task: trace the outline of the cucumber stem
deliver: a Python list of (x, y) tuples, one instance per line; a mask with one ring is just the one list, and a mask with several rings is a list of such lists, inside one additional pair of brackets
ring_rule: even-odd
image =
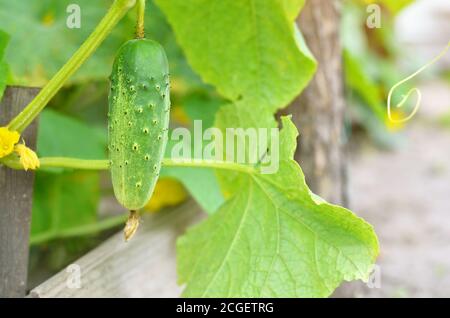
[(145, 28), (144, 24), (145, 18), (145, 1), (147, 0), (138, 0), (137, 5), (137, 14), (136, 33), (136, 37), (137, 39), (141, 39), (145, 38)]
[(139, 222), (140, 220), (138, 212), (135, 210), (130, 210), (128, 219), (125, 226), (124, 231), (124, 235), (126, 243), (127, 242), (133, 237), (136, 232), (138, 227), (139, 227)]
[(64, 84), (67, 80), (92, 54), (108, 35), (129, 9), (135, 5), (136, 0), (115, 0), (111, 7), (92, 33), (60, 70), (58, 71), (39, 93), (26, 107), (23, 111), (16, 116), (7, 126), (12, 131), (22, 132), (38, 115)]

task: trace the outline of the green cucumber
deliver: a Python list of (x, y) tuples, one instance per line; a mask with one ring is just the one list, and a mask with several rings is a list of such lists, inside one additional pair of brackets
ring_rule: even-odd
[(133, 39), (122, 45), (115, 59), (112, 72), (109, 99), (108, 126), (108, 142), (111, 176), (115, 195), (117, 199), (123, 206), (131, 211), (135, 211), (143, 207), (149, 201), (158, 178), (167, 141), (170, 108), (169, 83), (169, 73), (167, 57), (161, 45), (154, 41), (146, 39)]

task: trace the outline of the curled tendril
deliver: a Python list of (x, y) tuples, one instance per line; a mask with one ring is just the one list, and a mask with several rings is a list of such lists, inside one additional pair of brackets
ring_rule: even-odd
[(445, 55), (450, 47), (450, 41), (444, 50), (437, 56), (414, 73), (399, 82), (393, 86), (389, 92), (387, 100), (387, 112), (388, 118), (391, 122), (396, 123), (402, 123), (407, 121), (411, 119), (418, 111), (420, 107), (422, 98), (422, 94), (418, 88), (413, 88), (408, 91), (404, 96), (403, 94), (401, 101), (394, 107), (399, 108), (404, 106), (407, 101), (414, 92), (417, 96), (417, 100), (414, 108), (410, 115), (406, 117), (401, 119), (397, 119), (392, 117), (391, 108), (391, 102), (392, 96), (395, 90), (400, 86), (413, 78), (430, 66), (435, 63)]

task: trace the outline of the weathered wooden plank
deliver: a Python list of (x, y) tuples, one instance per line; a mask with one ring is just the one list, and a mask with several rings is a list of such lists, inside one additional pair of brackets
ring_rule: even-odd
[(176, 283), (176, 264), (175, 245), (176, 239), (190, 225), (204, 217), (199, 206), (191, 201), (170, 211), (143, 216), (142, 223), (137, 233), (129, 242), (125, 242), (122, 232), (118, 233), (97, 248), (87, 254), (30, 292), (30, 297), (176, 297), (180, 295), (181, 289)]
[[(28, 172), (12, 170), (5, 167), (0, 167), (0, 297), (23, 297), (26, 291), (29, 245), (29, 236), (31, 217), (32, 200), (34, 173), (29, 171)], [(8, 87), (0, 104), (0, 126), (4, 126), (31, 101), (33, 97), (40, 91), (36, 88), (14, 87)], [(36, 120), (24, 132), (22, 136), (26, 141), (28, 147), (35, 149), (37, 126)]]

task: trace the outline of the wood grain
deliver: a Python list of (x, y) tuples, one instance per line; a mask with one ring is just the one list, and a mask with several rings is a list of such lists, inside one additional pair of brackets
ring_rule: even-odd
[[(32, 200), (34, 176), (33, 172), (18, 171), (0, 166), (0, 297), (23, 297), (26, 291), (29, 245), (29, 235), (31, 218)], [(0, 126), (4, 126), (29, 103), (32, 99), (40, 90), (36, 88), (14, 87), (8, 87), (0, 104)], [(28, 147), (35, 149), (37, 132), (37, 124), (35, 120), (25, 131), (22, 136), (26, 141)]]
[[(141, 224), (135, 236), (128, 242), (124, 241), (123, 232), (119, 232), (104, 243), (81, 258), (30, 292), (30, 297), (171, 297), (180, 297), (181, 287), (176, 284), (176, 262), (175, 245), (177, 237), (185, 231), (188, 226), (200, 220), (204, 215), (198, 205), (191, 201), (170, 211), (144, 216)], [(76, 283), (78, 272), (80, 280), (79, 287)]]

